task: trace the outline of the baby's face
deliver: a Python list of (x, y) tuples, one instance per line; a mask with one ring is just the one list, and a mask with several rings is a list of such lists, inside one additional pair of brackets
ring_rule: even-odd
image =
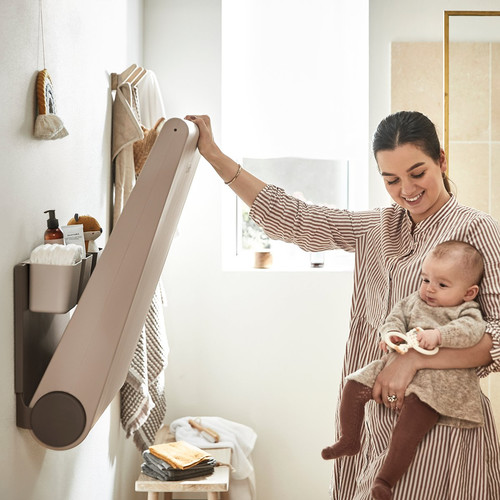
[(419, 292), (421, 299), (429, 305), (435, 307), (450, 307), (459, 305), (464, 302), (467, 289), (472, 285), (466, 278), (467, 273), (460, 267), (460, 263), (454, 259), (445, 257), (439, 259), (429, 254), (424, 260), (422, 267), (421, 278), (422, 279)]

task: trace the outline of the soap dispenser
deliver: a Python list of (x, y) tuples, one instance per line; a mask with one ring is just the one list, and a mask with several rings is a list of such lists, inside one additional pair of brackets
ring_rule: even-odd
[(48, 210), (43, 213), (49, 213), (49, 217), (47, 221), (47, 229), (44, 234), (44, 244), (64, 244), (64, 237), (62, 232), (59, 226), (58, 220), (55, 216), (55, 210)]

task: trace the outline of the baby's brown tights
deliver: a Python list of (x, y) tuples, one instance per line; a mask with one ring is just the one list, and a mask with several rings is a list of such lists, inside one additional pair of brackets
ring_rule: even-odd
[[(439, 418), (439, 414), (415, 395), (410, 393), (406, 398), (393, 432), (387, 456), (373, 484), (372, 495), (374, 500), (390, 500), (392, 496), (392, 488), (407, 470), (413, 460), (418, 446), (425, 435), (437, 422)], [(364, 418), (364, 406), (372, 397), (372, 388), (349, 379), (343, 391), (339, 415), (341, 435), (340, 439), (333, 445), (322, 450), (322, 458), (327, 459), (334, 459), (343, 456), (355, 455), (360, 450), (360, 433)]]

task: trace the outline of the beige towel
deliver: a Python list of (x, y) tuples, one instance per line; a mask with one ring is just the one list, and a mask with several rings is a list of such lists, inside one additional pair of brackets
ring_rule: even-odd
[(195, 465), (212, 456), (208, 453), (195, 446), (183, 441), (176, 441), (174, 442), (154, 445), (149, 447), (149, 451), (155, 456), (163, 460), (173, 467), (179, 469), (186, 469)]
[(133, 152), (133, 143), (144, 138), (144, 135), (135, 112), (133, 90), (129, 83), (125, 83), (118, 86), (113, 105), (112, 122), (112, 159), (114, 163), (114, 173), (115, 195), (113, 217), (113, 225), (116, 223), (131, 192), (135, 184), (135, 174)]

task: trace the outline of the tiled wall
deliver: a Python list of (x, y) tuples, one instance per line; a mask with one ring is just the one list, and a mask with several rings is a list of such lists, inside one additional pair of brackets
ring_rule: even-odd
[(422, 42), (416, 43), (392, 42), (391, 84), (391, 102), (392, 112), (403, 110), (409, 110), (420, 111), (429, 117), (437, 127), (441, 141), (444, 137), (443, 116), (443, 54), (442, 43), (436, 42)]
[(458, 187), (458, 195), (461, 202), (490, 213), (498, 219), (500, 215), (500, 205), (498, 197), (492, 188), (498, 184), (498, 173), (494, 176), (495, 170), (499, 170), (500, 152), (500, 56), (500, 45), (488, 43), (452, 43), (450, 47), (450, 150), (449, 154), (450, 172)]
[[(492, 214), (496, 219), (500, 221), (500, 196), (496, 190), (500, 183), (500, 43), (451, 43), (450, 48), (450, 72), (449, 93), (450, 97), (449, 168), (449, 175), (454, 185), (454, 192), (460, 202)], [(400, 110), (415, 110), (424, 112), (436, 125), (442, 142), (444, 137), (443, 112), (444, 107), (443, 46), (442, 42), (394, 42), (392, 46), (391, 85), (391, 106), (393, 112)], [(481, 380), (482, 389), (491, 399), (498, 427), (500, 430), (500, 372)]]
[[(500, 198), (493, 190), (500, 180), (500, 43), (470, 43), (450, 43), (450, 93), (449, 176), (454, 183), (457, 197), (461, 203), (472, 206), (492, 214), (496, 219), (500, 219)], [(392, 97), (392, 110), (412, 109), (424, 112), (436, 125), (442, 141), (444, 137), (443, 102), (443, 47), (441, 42), (394, 42), (392, 46), (391, 87)]]

